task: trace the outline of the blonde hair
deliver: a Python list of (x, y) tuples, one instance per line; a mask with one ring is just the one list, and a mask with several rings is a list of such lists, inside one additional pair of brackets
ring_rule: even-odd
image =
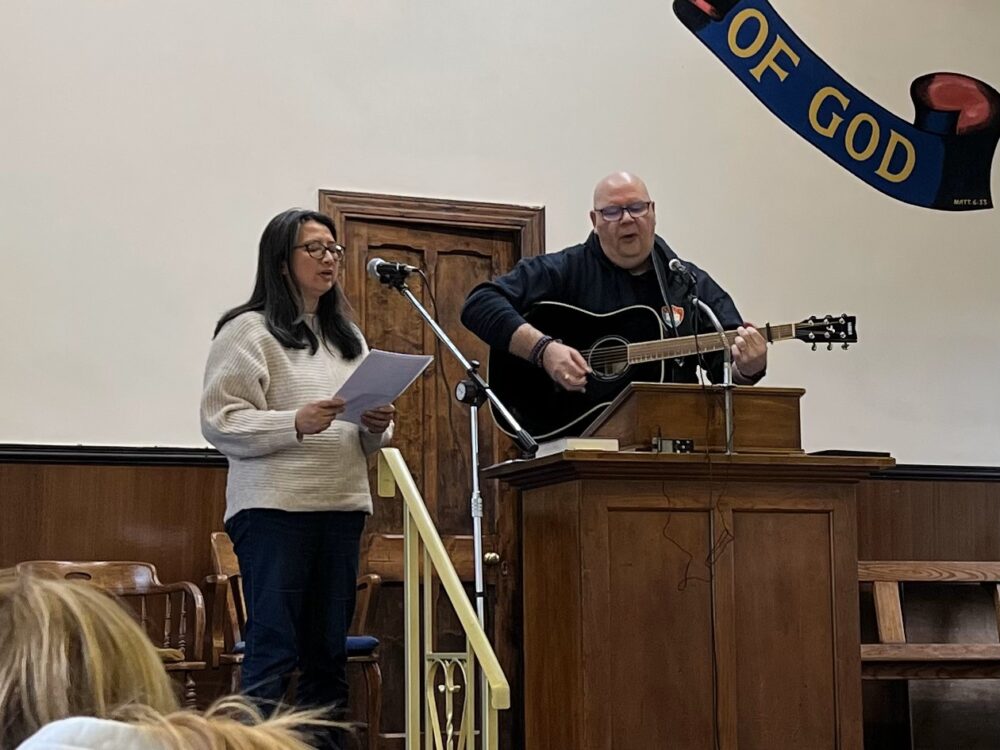
[(299, 750), (309, 747), (303, 730), (341, 726), (324, 719), (322, 710), (282, 712), (266, 719), (257, 707), (240, 697), (223, 698), (203, 713), (181, 710), (176, 691), (148, 637), (125, 609), (99, 589), (82, 582), (49, 579), (0, 570), (0, 748), (14, 748), (48, 723), (73, 716), (88, 716), (145, 725), (162, 737), (165, 747), (213, 750), (252, 750), (268, 748)]
[(324, 719), (324, 711), (320, 709), (301, 711), (281, 711), (266, 719), (258, 707), (238, 695), (217, 700), (204, 714), (183, 710), (164, 715), (143, 706), (127, 706), (116, 718), (125, 721), (150, 727), (165, 747), (176, 750), (308, 750), (314, 746), (309, 743), (308, 730), (344, 725)]

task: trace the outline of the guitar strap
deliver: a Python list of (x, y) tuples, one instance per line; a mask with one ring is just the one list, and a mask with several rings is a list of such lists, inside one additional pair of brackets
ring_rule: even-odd
[[(668, 312), (670, 319), (670, 327), (672, 328), (674, 337), (679, 336), (678, 325), (675, 315), (673, 306), (669, 292), (669, 272), (663, 258), (663, 251), (659, 248), (658, 243), (654, 240), (653, 250), (651, 254), (654, 269), (665, 307)], [(673, 252), (662, 238), (659, 238), (665, 248)]]
[[(676, 318), (669, 290), (669, 271), (663, 258), (664, 252), (658, 245), (655, 239), (651, 255), (654, 269), (665, 308), (668, 312), (670, 319), (670, 325), (675, 338), (680, 336), (678, 322)], [(665, 240), (658, 238), (665, 248), (673, 252)], [(675, 358), (673, 362), (680, 366), (682, 358)]]

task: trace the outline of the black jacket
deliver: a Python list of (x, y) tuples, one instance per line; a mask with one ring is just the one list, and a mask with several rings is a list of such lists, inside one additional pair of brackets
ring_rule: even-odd
[[(509, 273), (479, 285), (469, 293), (460, 317), (465, 326), (492, 347), (507, 349), (514, 331), (525, 322), (523, 314), (539, 301), (554, 301), (572, 305), (594, 313), (607, 313), (632, 305), (644, 305), (660, 311), (668, 330), (680, 336), (713, 332), (710, 321), (703, 315), (694, 315), (688, 293), (690, 283), (683, 275), (667, 271), (667, 298), (666, 302), (653, 270), (636, 275), (613, 264), (605, 255), (596, 234), (592, 233), (584, 243), (560, 251), (521, 260)], [(744, 323), (730, 296), (705, 272), (693, 264), (684, 261), (696, 278), (695, 290), (699, 298), (710, 306), (726, 329), (734, 329)], [(689, 357), (669, 366), (673, 382), (697, 382), (695, 357)], [(720, 352), (704, 354), (704, 368), (713, 382), (721, 382), (723, 359)], [(664, 268), (676, 255), (659, 236), (654, 238), (654, 251), (662, 254)], [(677, 326), (673, 328), (669, 313), (672, 308), (682, 310), (673, 316)]]

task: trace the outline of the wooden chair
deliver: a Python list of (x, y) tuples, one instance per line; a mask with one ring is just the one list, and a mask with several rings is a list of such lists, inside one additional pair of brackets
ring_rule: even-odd
[(88, 562), (38, 560), (18, 563), (16, 572), (73, 580), (84, 580), (112, 594), (131, 612), (150, 638), (157, 650), (167, 672), (181, 675), (184, 689), (184, 703), (194, 708), (197, 698), (193, 672), (208, 668), (204, 658), (205, 606), (201, 591), (192, 583), (183, 581), (163, 584), (158, 578), (155, 567), (151, 563), (124, 561), (98, 561)]
[[(213, 667), (228, 665), (231, 669), (231, 688), (234, 693), (240, 690), (240, 675), (244, 645), (243, 634), (246, 623), (246, 609), (238, 561), (230, 537), (224, 532), (213, 532), (211, 536), (212, 558), (214, 574), (205, 578), (206, 590), (211, 592), (211, 662)], [(366, 686), (367, 732), (369, 750), (377, 750), (379, 746), (382, 684), (377, 639), (363, 633), (368, 629), (369, 617), (374, 610), (381, 582), (380, 576), (369, 574), (358, 578), (355, 614), (347, 640), (348, 664), (359, 664), (362, 668)]]
[[(899, 680), (922, 679), (969, 679), (1000, 678), (1000, 562), (973, 562), (861, 561), (858, 566), (859, 583), (872, 585), (879, 642), (861, 644), (862, 675), (864, 679)], [(969, 585), (986, 585), (990, 590), (997, 619), (997, 641), (989, 643), (956, 642), (944, 643), (914, 643), (908, 641), (904, 621), (900, 586), (906, 583), (935, 583)]]

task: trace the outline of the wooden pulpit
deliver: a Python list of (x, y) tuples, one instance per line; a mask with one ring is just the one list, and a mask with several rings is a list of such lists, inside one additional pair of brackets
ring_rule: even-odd
[(527, 750), (679, 748), (685, 750), (862, 749), (855, 483), (894, 461), (879, 457), (810, 456), (801, 452), (797, 403), (803, 392), (795, 389), (737, 388), (735, 396), (735, 455), (716, 452), (724, 442), (719, 389), (634, 383), (598, 420), (590, 434), (618, 437), (621, 445), (648, 446), (654, 437), (693, 441), (694, 453), (570, 451), (536, 460), (501, 463), (483, 472), (519, 488), (521, 523), (525, 739)]

